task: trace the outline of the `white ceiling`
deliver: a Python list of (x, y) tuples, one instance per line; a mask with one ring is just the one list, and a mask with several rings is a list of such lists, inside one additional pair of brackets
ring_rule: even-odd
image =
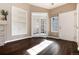
[(52, 3), (29, 3), (32, 5), (45, 8), (48, 9), (54, 8), (65, 4), (67, 3), (53, 3), (53, 6)]

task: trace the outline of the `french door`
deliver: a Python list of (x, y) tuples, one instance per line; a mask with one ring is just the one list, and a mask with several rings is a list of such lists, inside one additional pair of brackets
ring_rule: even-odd
[(48, 18), (48, 14), (46, 13), (32, 13), (32, 36), (47, 36), (48, 34), (48, 24), (47, 26), (48, 22), (47, 24)]

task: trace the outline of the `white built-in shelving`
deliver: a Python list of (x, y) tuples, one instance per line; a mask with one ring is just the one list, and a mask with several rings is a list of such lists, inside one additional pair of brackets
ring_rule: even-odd
[(4, 45), (4, 44), (6, 37), (6, 32), (7, 28), (6, 30), (7, 26), (7, 21), (2, 21), (1, 19), (0, 24), (0, 46)]
[(1, 19), (0, 24), (1, 25), (2, 24), (3, 25), (7, 24), (7, 21), (2, 21)]

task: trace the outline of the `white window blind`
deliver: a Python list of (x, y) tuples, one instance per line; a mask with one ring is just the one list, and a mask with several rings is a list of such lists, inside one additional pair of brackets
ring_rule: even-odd
[(19, 8), (13, 6), (12, 9), (12, 35), (18, 35), (27, 34), (27, 25), (26, 27), (27, 23), (27, 11), (23, 9)]

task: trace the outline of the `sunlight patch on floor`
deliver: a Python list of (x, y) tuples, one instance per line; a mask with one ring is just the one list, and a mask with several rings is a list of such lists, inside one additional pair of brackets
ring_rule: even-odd
[(46, 40), (44, 40), (44, 41), (37, 45), (27, 50), (28, 53), (32, 55), (36, 55), (37, 54), (43, 50), (51, 44), (52, 44), (52, 41)]

